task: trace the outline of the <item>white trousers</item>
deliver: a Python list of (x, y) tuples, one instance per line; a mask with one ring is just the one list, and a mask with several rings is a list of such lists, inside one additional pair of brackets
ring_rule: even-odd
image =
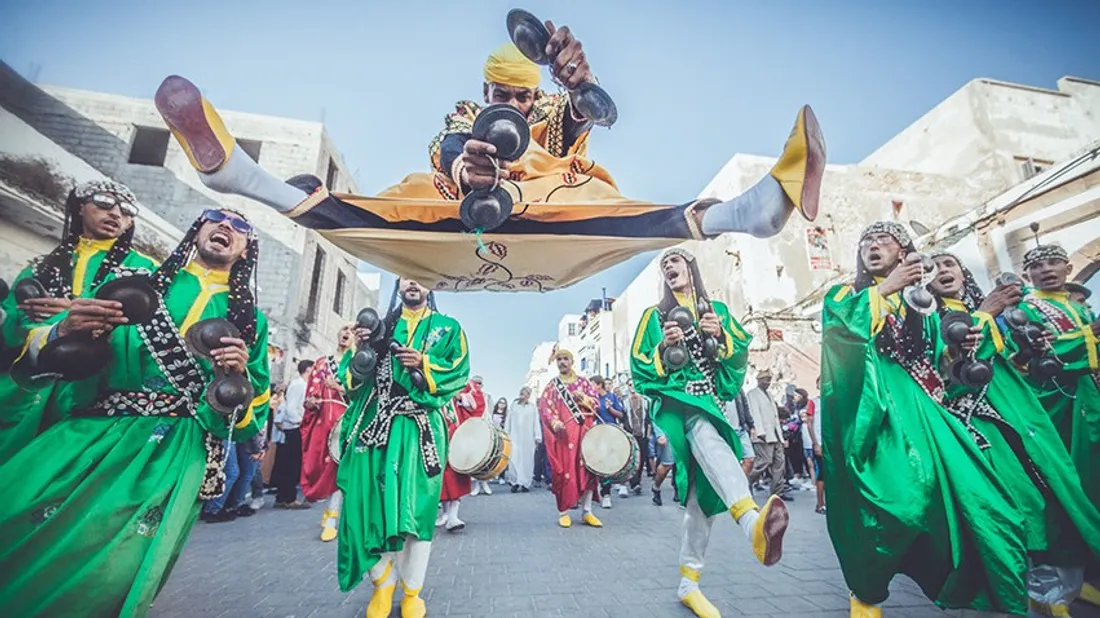
[[(410, 536), (406, 538), (404, 548), (398, 552), (386, 552), (369, 572), (372, 582), (377, 582), (376, 587), (391, 584), (399, 578), (407, 593), (420, 591), (424, 584), (431, 551), (431, 542), (418, 540)], [(386, 571), (392, 564), (392, 569), (388, 577), (381, 579), (386, 575)]]

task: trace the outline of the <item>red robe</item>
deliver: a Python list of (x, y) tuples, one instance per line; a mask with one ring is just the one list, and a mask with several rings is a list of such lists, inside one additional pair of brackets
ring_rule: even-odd
[[(597, 491), (598, 479), (583, 466), (580, 447), (583, 437), (594, 424), (595, 411), (598, 406), (598, 393), (594, 385), (583, 377), (576, 377), (564, 387), (569, 393), (583, 395), (577, 405), (584, 414), (582, 423), (577, 423), (569, 407), (557, 390), (557, 377), (546, 386), (537, 404), (543, 426), (544, 443), (552, 474), (552, 491), (555, 495), (559, 512), (566, 512), (576, 505), (585, 491)], [(564, 428), (557, 434), (551, 428), (554, 420), (564, 423)]]
[(336, 482), (337, 464), (331, 457), (328, 447), (329, 433), (345, 412), (347, 405), (340, 391), (330, 388), (325, 384), (328, 378), (336, 379), (338, 358), (330, 356), (318, 359), (311, 370), (307, 381), (306, 398), (316, 397), (320, 403), (311, 406), (307, 404), (304, 416), (300, 427), (303, 452), (300, 481), (303, 493), (309, 502), (327, 499), (337, 489)]
[[(460, 424), (469, 418), (480, 417), (484, 414), (486, 406), (485, 396), (483, 392), (475, 383), (470, 382), (449, 405), (454, 415), (444, 409), (444, 417), (446, 421), (449, 441)], [(471, 476), (457, 474), (449, 464), (444, 467), (443, 478), (443, 484), (440, 501), (451, 501), (458, 500), (470, 494), (472, 487)]]

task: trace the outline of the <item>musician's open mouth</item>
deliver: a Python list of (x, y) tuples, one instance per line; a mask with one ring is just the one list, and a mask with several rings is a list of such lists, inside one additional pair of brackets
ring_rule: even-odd
[(956, 277), (952, 274), (942, 274), (937, 279), (937, 284), (943, 287), (948, 287), (952, 285), (956, 282)]
[(231, 240), (226, 233), (219, 231), (215, 231), (210, 234), (209, 240), (211, 244), (215, 244), (227, 249), (231, 246)]

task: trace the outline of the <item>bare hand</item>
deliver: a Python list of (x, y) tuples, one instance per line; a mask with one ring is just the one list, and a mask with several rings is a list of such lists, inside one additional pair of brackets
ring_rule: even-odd
[(666, 437), (663, 436), (656, 439), (656, 443), (661, 446), (663, 446), (667, 445), (668, 441)]
[(66, 298), (32, 298), (16, 307), (21, 310), (33, 319), (37, 321), (42, 321), (69, 309), (72, 301)]
[(93, 332), (107, 333), (117, 325), (128, 323), (122, 312), (122, 306), (120, 302), (95, 299), (76, 299), (71, 302), (67, 315), (58, 325), (58, 334), (62, 336), (80, 332)]
[(561, 434), (566, 426), (559, 420), (554, 420), (551, 424), (551, 430), (556, 434)]
[(502, 162), (495, 158), (496, 147), (489, 143), (470, 139), (465, 142), (463, 153), (461, 157), (462, 163), (461, 182), (473, 189), (488, 189), (494, 187), (503, 179), (508, 178), (507, 163)]
[(372, 333), (371, 329), (367, 328), (360, 327), (356, 327), (354, 331), (358, 346), (362, 346), (368, 342), (370, 338)]
[(994, 317), (998, 316), (1006, 307), (1018, 304), (1022, 299), (1022, 289), (1020, 285), (1014, 284), (998, 286), (987, 296), (977, 310), (988, 314)]
[(548, 21), (544, 23), (551, 35), (545, 52), (552, 62), (551, 71), (554, 78), (569, 90), (574, 90), (583, 83), (595, 81), (580, 42), (573, 35), (567, 25), (557, 29), (552, 22)]
[(250, 458), (254, 461), (260, 461), (264, 458), (266, 451), (267, 450), (264, 450), (257, 453), (251, 455)]
[(228, 371), (240, 374), (244, 373), (246, 367), (248, 362), (248, 351), (243, 340), (231, 337), (221, 337), (220, 342), (226, 346), (224, 347), (211, 350), (211, 354), (216, 365)]
[(676, 345), (684, 339), (684, 335), (683, 331), (675, 321), (666, 321), (663, 325), (664, 338), (662, 344), (665, 347), (670, 347)]
[(816, 456), (822, 456), (822, 448), (820, 444), (817, 444), (813, 446), (813, 451)]
[(981, 341), (981, 329), (976, 326), (971, 326), (969, 333), (960, 345), (962, 350), (968, 353), (972, 353), (976, 351)]
[(345, 391), (344, 387), (337, 382), (334, 378), (328, 377), (325, 381), (326, 387), (332, 390), (335, 390), (343, 394)]
[(414, 349), (405, 347), (400, 347), (396, 349), (395, 354), (401, 365), (407, 368), (416, 368), (421, 366), (423, 361), (422, 353)]
[(900, 291), (906, 287), (920, 281), (924, 273), (923, 266), (919, 260), (911, 263), (905, 262), (897, 266), (878, 286), (878, 290), (881, 295), (886, 296)]
[(713, 312), (708, 312), (703, 314), (699, 321), (700, 327), (703, 331), (713, 337), (719, 337), (721, 334), (721, 319)]
[(1091, 328), (1094, 336), (1100, 337), (1100, 318), (1091, 324)]

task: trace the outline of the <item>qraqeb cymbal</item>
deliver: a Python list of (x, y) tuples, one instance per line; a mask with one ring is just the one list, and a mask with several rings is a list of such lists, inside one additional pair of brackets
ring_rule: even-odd
[[(553, 59), (548, 56), (545, 51), (551, 37), (550, 33), (543, 22), (529, 12), (521, 9), (513, 9), (507, 14), (506, 23), (510, 38), (523, 55), (535, 63), (544, 66), (549, 66)], [(617, 108), (612, 98), (602, 87), (592, 83), (585, 82), (572, 91), (574, 105), (579, 113), (597, 125), (609, 127), (617, 121)]]

